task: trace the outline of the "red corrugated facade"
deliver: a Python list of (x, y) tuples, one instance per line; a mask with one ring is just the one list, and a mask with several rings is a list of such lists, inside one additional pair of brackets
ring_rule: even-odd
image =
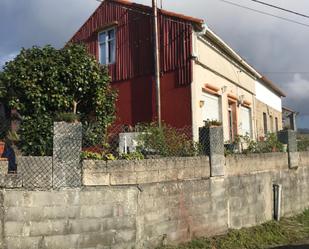
[[(136, 123), (153, 121), (155, 118), (155, 93), (153, 73), (154, 72), (153, 45), (153, 34), (152, 30), (153, 26), (150, 7), (130, 3), (119, 0), (108, 0), (103, 2), (95, 12), (73, 37), (70, 42), (81, 42), (85, 43), (90, 53), (98, 59), (98, 32), (111, 25), (115, 25), (116, 29), (116, 64), (108, 65), (113, 87), (118, 90), (117, 113), (117, 122), (122, 124), (135, 125)], [(166, 14), (160, 11), (159, 14), (159, 29), (161, 73), (161, 86), (162, 118), (165, 122), (177, 127), (191, 125), (191, 94), (190, 85), (192, 81), (192, 62), (191, 58), (192, 50), (192, 22)]]

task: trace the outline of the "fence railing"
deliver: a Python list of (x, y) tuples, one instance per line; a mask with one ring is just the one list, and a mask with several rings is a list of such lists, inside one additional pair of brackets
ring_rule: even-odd
[[(171, 158), (176, 161), (183, 157), (208, 156), (211, 169), (211, 176), (220, 176), (224, 174), (224, 156), (230, 153), (248, 153), (248, 148), (253, 145), (244, 140), (247, 144), (241, 144), (242, 149), (231, 150), (231, 145), (235, 147), (241, 145), (231, 144), (224, 144), (223, 127), (201, 127), (199, 133), (199, 138), (195, 140), (192, 134), (192, 127), (175, 128), (165, 125), (159, 127), (153, 124), (147, 125), (140, 125), (134, 128), (123, 126), (114, 126), (105, 130), (94, 124), (90, 124), (55, 122), (52, 131), (52, 148), (47, 148), (46, 151), (52, 151), (52, 155), (45, 156), (35, 155), (22, 155), (23, 151), (18, 151), (18, 144), (13, 141), (7, 141), (1, 157), (7, 159), (7, 166), (10, 173), (17, 173), (22, 176), (22, 186), (26, 188), (47, 188), (80, 187), (82, 170), (81, 164), (83, 160), (89, 159), (110, 161), (119, 160), (137, 160), (163, 158)], [(273, 148), (271, 147), (274, 142), (277, 146), (287, 144), (289, 155), (289, 166), (294, 167), (298, 165), (297, 144), (293, 131), (283, 131), (277, 136), (271, 137), (271, 142), (265, 140), (263, 146), (268, 145), (267, 149), (271, 151), (256, 151), (259, 152), (271, 152)], [(44, 145), (44, 140), (39, 142)], [(7, 136), (5, 140), (10, 140)]]

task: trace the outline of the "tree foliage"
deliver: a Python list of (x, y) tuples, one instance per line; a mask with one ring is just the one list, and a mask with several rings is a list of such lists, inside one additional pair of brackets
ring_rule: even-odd
[[(41, 47), (34, 47), (30, 49), (22, 49), (20, 53), (13, 61), (9, 62), (4, 66), (4, 70), (0, 74), (0, 98), (12, 109), (17, 109), (24, 119), (21, 126), (22, 140), (22, 145), (31, 144), (36, 147), (32, 144), (40, 140), (39, 147), (33, 150), (29, 148), (25, 149), (26, 154), (34, 154), (43, 155), (49, 152), (47, 145), (51, 142), (46, 138), (51, 136), (50, 132), (46, 131), (48, 125), (58, 113), (73, 112), (79, 114), (82, 121), (86, 121), (97, 122), (103, 130), (114, 121), (116, 93), (110, 87), (110, 80), (106, 68), (99, 65), (95, 59), (88, 54), (84, 46), (75, 44), (71, 44), (62, 49), (58, 50), (50, 46)], [(36, 132), (30, 131), (32, 125), (36, 125)]]

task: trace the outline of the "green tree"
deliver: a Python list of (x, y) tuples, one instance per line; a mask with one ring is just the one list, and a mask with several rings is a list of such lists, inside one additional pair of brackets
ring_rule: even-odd
[[(51, 136), (51, 132), (47, 130), (52, 121), (57, 114), (65, 112), (72, 112), (80, 115), (82, 121), (86, 121), (97, 122), (103, 131), (113, 122), (115, 113), (115, 102), (116, 96), (115, 92), (111, 89), (109, 76), (106, 68), (99, 65), (95, 59), (88, 54), (84, 46), (76, 44), (71, 44), (62, 49), (58, 50), (50, 46), (41, 47), (34, 47), (30, 49), (22, 49), (19, 55), (13, 61), (6, 63), (3, 70), (0, 74), (0, 97), (11, 109), (17, 109), (23, 118), (20, 131), (21, 139), (21, 147), (26, 154), (44, 155), (50, 153)], [(30, 131), (32, 126), (36, 125), (35, 132)]]

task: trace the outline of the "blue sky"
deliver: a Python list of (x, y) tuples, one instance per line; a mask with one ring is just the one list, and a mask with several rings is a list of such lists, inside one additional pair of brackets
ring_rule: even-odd
[[(232, 6), (219, 0), (163, 0), (163, 7), (170, 10), (205, 19), (207, 25), (211, 28), (252, 65), (276, 83), (287, 93), (288, 97), (284, 100), (284, 104), (300, 112), (299, 127), (309, 127), (309, 91), (309, 51), (308, 47), (309, 33), (309, 27), (299, 25)], [(58, 48), (62, 47), (65, 43), (84, 22), (99, 4), (96, 0), (0, 0), (0, 65), (14, 57), (22, 47), (41, 46), (50, 44)], [(232, 2), (305, 23), (309, 25), (309, 20), (265, 7), (248, 0), (229, 0)], [(283, 0), (267, 0), (267, 2), (309, 15), (309, 0), (287, 1)], [(136, 0), (135, 2), (151, 5), (151, 0)]]

